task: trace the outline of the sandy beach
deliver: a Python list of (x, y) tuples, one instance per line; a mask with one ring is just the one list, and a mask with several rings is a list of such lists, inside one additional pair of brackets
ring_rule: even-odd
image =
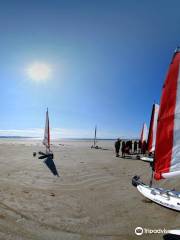
[[(159, 228), (174, 229), (178, 229), (180, 220), (179, 212), (175, 212), (159, 206), (148, 201), (138, 193), (136, 189), (131, 184), (131, 179), (133, 175), (137, 174), (141, 175), (143, 180), (147, 182), (150, 175), (150, 169), (148, 164), (137, 160), (116, 158), (113, 149), (114, 141), (99, 141), (97, 144), (107, 150), (102, 150), (90, 149), (91, 142), (87, 141), (57, 141), (52, 143), (52, 149), (54, 153), (56, 165), (60, 174), (60, 178), (54, 177), (40, 159), (32, 157), (32, 153), (43, 149), (41, 141), (28, 139), (24, 140), (16, 140), (0, 139), (0, 239), (19, 240), (32, 239), (37, 240), (82, 239), (112, 240), (121, 239), (125, 240), (136, 239), (162, 239), (162, 235), (158, 234), (151, 236), (147, 234), (138, 238), (134, 233), (134, 229), (138, 226), (155, 229)], [(180, 189), (180, 182), (177, 180), (169, 182), (165, 181), (160, 182), (159, 185), (174, 188)]]

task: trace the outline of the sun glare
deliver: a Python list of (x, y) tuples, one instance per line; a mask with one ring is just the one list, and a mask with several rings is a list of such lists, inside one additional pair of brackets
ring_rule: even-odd
[(52, 70), (49, 64), (38, 62), (36, 62), (32, 64), (27, 68), (27, 74), (29, 78), (33, 80), (38, 82), (39, 81), (43, 81), (47, 80), (51, 77), (52, 71)]

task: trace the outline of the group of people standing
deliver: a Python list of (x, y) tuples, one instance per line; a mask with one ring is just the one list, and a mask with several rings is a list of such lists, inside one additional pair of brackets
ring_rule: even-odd
[(135, 153), (133, 154), (140, 153), (145, 154), (147, 150), (147, 144), (145, 140), (142, 144), (141, 141), (133, 141), (131, 140), (125, 141), (118, 138), (115, 143), (115, 147), (116, 157), (119, 157), (119, 153), (121, 148), (122, 157), (125, 157), (126, 154), (131, 154)]

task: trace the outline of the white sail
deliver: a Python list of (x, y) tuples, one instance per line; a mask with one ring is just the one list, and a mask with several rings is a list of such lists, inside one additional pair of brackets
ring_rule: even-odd
[(148, 138), (148, 152), (151, 153), (155, 151), (156, 135), (157, 129), (157, 125), (159, 110), (159, 105), (157, 104), (153, 104), (153, 108), (152, 111), (150, 124)]
[(45, 127), (44, 136), (43, 143), (46, 147), (47, 150), (50, 150), (50, 135), (49, 120), (48, 110), (47, 108), (46, 114), (46, 118)]
[(144, 123), (143, 126), (141, 133), (141, 137), (140, 138), (142, 144), (145, 140), (147, 143), (147, 139), (148, 131), (146, 123)]

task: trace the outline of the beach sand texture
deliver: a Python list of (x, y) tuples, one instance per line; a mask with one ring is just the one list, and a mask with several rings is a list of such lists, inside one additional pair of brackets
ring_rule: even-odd
[[(144, 235), (138, 238), (134, 233), (134, 229), (138, 226), (155, 229), (155, 228), (178, 229), (180, 221), (180, 213), (169, 210), (152, 203), (144, 198), (131, 184), (132, 175), (140, 174), (146, 183), (150, 175), (150, 169), (148, 164), (141, 161), (136, 160), (116, 158), (113, 149), (114, 141), (99, 141), (98, 144), (107, 150), (98, 150), (89, 148), (93, 144), (89, 141), (59, 141), (53, 142), (52, 149), (55, 156), (55, 162), (60, 174), (60, 178), (54, 177), (40, 159), (32, 157), (32, 153), (43, 149), (41, 142), (27, 139), (25, 140), (6, 140), (4, 139), (0, 141), (0, 239), (19, 240), (31, 239), (38, 240), (68, 240), (72, 239), (74, 240), (95, 239), (99, 240), (136, 239), (162, 239), (162, 235)], [(178, 179), (169, 181), (162, 181), (158, 183), (161, 186), (180, 189), (180, 182)]]

